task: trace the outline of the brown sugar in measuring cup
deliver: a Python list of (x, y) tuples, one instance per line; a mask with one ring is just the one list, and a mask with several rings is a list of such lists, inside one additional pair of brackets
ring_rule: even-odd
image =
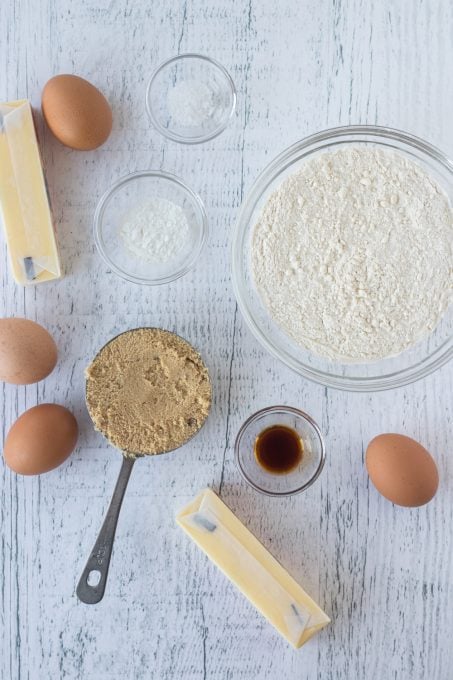
[(208, 372), (198, 352), (187, 342), (173, 333), (161, 329), (141, 328), (120, 334), (102, 348), (86, 371), (86, 403), (95, 427), (116, 447), (128, 456), (153, 455), (170, 451), (180, 446), (197, 432), (209, 412), (211, 401), (211, 388)]
[(184, 444), (200, 430), (210, 411), (212, 392), (208, 371), (200, 355), (188, 342), (171, 332), (155, 328), (137, 328), (116, 336), (100, 350), (86, 371), (86, 399), (87, 407), (96, 429), (100, 431), (112, 445), (121, 450), (124, 458), (110, 506), (99, 535), (77, 586), (77, 597), (86, 604), (94, 604), (100, 601), (104, 594), (117, 523), (122, 502), (132, 468), (137, 458), (170, 452)]

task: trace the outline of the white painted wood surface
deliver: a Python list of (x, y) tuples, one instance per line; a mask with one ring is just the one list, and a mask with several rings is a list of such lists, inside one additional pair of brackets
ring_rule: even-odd
[[(58, 367), (44, 383), (24, 388), (0, 385), (2, 437), (19, 413), (41, 401), (64, 403), (76, 413), (81, 431), (79, 448), (62, 468), (39, 478), (18, 478), (0, 463), (0, 677), (4, 680), (63, 678), (90, 680), (157, 679), (262, 680), (349, 679), (446, 680), (453, 678), (452, 453), (453, 364), (414, 386), (383, 394), (343, 394), (306, 382), (263, 352), (243, 324), (232, 295), (228, 244), (231, 228), (243, 196), (262, 167), (283, 148), (310, 133), (339, 124), (372, 123), (397, 127), (421, 135), (453, 155), (451, 112), (453, 97), (453, 8), (450, 0), (282, 0), (203, 0), (172, 2), (165, 0), (3, 0), (0, 11), (0, 101), (28, 96), (37, 108), (45, 80), (58, 72), (74, 72), (87, 78), (104, 90), (114, 109), (114, 130), (106, 145), (95, 153), (75, 153), (58, 144), (37, 118), (66, 277), (58, 283), (25, 290), (11, 282), (3, 243), (1, 253), (1, 316), (22, 315), (45, 324), (55, 336), (60, 352)], [(98, 348), (117, 331), (143, 324), (157, 325), (177, 331), (200, 348), (212, 372), (215, 396), (212, 414), (203, 432), (179, 453), (137, 462), (121, 514), (106, 596), (100, 605), (88, 608), (77, 601), (74, 589), (106, 511), (121, 458), (93, 431), (83, 403), (83, 369)], [(183, 177), (205, 200), (210, 222), (209, 244), (195, 271), (172, 285), (151, 289), (128, 284), (111, 274), (96, 254), (91, 232), (92, 215), (99, 196), (120, 175), (143, 168), (162, 168)], [(174, 525), (174, 513), (206, 485), (213, 487), (332, 617), (332, 625), (298, 652), (292, 651)], [(254, 409), (280, 402), (301, 406), (319, 420), (326, 436), (328, 459), (322, 478), (305, 495), (277, 501), (257, 495), (241, 483), (231, 449), (240, 424)], [(165, 58), (184, 51), (198, 51), (219, 59), (230, 71), (238, 87), (238, 112), (230, 128), (215, 141), (187, 148), (164, 140), (149, 126), (144, 107), (145, 84), (155, 66)], [(438, 462), (442, 482), (434, 503), (413, 512), (393, 507), (370, 488), (363, 466), (363, 451), (372, 435), (388, 431), (406, 432), (426, 445)]]

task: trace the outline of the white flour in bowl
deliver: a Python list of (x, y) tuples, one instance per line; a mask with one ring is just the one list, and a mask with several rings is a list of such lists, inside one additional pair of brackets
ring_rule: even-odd
[(257, 289), (271, 317), (295, 342), (319, 355), (335, 360), (349, 362), (375, 360), (400, 353), (434, 329), (452, 299), (453, 275), (453, 214), (447, 196), (437, 183), (419, 166), (396, 152), (369, 147), (349, 146), (334, 152), (326, 152), (306, 162), (296, 173), (285, 179), (269, 198), (254, 228), (252, 239), (252, 271)]

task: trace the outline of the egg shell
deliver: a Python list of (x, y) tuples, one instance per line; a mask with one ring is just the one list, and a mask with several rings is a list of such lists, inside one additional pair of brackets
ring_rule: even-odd
[(109, 137), (112, 127), (112, 113), (109, 103), (101, 92), (85, 79), (74, 75), (57, 75), (48, 81), (44, 88), (42, 95), (42, 111), (48, 126), (58, 140), (65, 145), (75, 150), (92, 150), (102, 145)]
[(378, 435), (369, 443), (366, 453), (366, 465), (369, 476), (376, 489), (385, 497), (395, 504), (407, 507), (417, 507), (425, 504), (433, 498), (438, 488), (439, 478), (436, 463), (428, 451), (420, 444), (411, 438), (404, 435), (391, 433)]
[(31, 384), (41, 380), (50, 374), (55, 367), (57, 360), (57, 348), (53, 339), (46, 329), (39, 324), (23, 318), (2, 318), (0, 322), (0, 380), (9, 383), (19, 385)]
[(75, 418), (70, 411), (61, 405), (53, 404), (41, 404), (26, 411), (17, 419), (10, 429), (4, 444), (4, 458), (6, 463), (14, 472), (24, 475), (35, 475), (47, 472), (59, 466), (66, 460), (73, 450), (76, 444), (78, 436), (78, 426)]

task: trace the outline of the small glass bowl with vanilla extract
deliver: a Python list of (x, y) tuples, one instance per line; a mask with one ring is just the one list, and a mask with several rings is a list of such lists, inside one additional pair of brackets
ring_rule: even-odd
[(238, 433), (235, 444), (235, 460), (240, 472), (247, 483), (257, 491), (270, 496), (290, 496), (306, 490), (319, 476), (323, 468), (325, 460), (325, 447), (323, 437), (318, 425), (309, 415), (298, 409), (287, 406), (272, 406), (256, 412), (245, 421)]

